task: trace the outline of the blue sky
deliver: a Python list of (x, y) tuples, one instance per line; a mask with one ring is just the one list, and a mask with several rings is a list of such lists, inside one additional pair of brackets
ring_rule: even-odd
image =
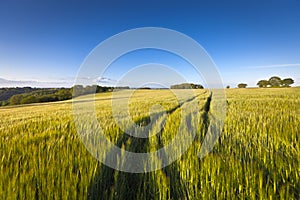
[[(236, 86), (240, 81), (254, 87), (258, 80), (277, 75), (283, 78), (292, 77), (295, 81), (295, 85), (300, 85), (300, 1), (295, 0), (253, 1), (153, 1), (59, 1), (19, 1), (11, 0), (9, 1), (1, 1), (0, 12), (0, 78), (14, 81), (14, 85), (22, 85), (22, 81), (29, 83), (33, 86), (45, 85), (52, 86), (72, 86), (80, 66), (88, 54), (102, 41), (120, 32), (130, 29), (144, 27), (162, 27), (172, 29), (183, 33), (194, 39), (203, 46), (216, 64), (225, 85)], [(173, 65), (176, 70), (185, 75), (188, 81), (201, 83), (203, 81), (195, 76), (193, 70), (181, 60), (167, 53), (153, 50), (152, 52), (147, 51), (128, 54), (127, 58), (121, 58), (117, 61), (118, 67), (112, 65), (103, 76), (110, 80), (117, 80), (132, 67), (142, 63), (154, 62)]]

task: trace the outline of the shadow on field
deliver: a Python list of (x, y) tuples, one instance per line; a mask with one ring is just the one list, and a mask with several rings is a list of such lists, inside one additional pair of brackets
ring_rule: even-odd
[[(179, 166), (178, 162), (174, 162), (166, 167), (158, 170), (146, 173), (130, 173), (118, 171), (98, 162), (97, 172), (90, 184), (88, 188), (88, 194), (87, 199), (126, 199), (130, 200), (141, 199), (189, 199), (187, 183), (181, 178), (180, 171), (181, 167)], [(145, 152), (149, 152), (149, 138), (137, 138), (125, 134), (115, 143), (119, 147), (125, 147), (125, 150), (138, 153)], [(157, 141), (156, 150), (163, 147), (165, 145), (162, 140), (162, 135), (165, 127), (163, 127), (158, 133), (150, 137), (156, 137)], [(211, 95), (207, 100), (207, 102), (204, 107), (205, 114), (202, 116), (202, 120), (206, 123), (208, 123), (208, 115), (211, 99)], [(120, 154), (116, 152), (110, 152), (106, 158), (111, 163), (119, 163), (117, 157), (120, 158)], [(139, 125), (150, 125), (151, 129), (155, 124), (159, 116), (155, 116), (151, 119), (157, 119), (151, 122), (150, 122), (148, 118), (138, 122)], [(165, 112), (169, 115), (176, 111), (178, 109), (185, 103), (194, 100), (196, 96)], [(189, 114), (186, 126), (188, 129), (192, 129), (191, 118)], [(165, 160), (166, 152), (162, 151), (160, 159)], [(125, 161), (124, 165), (132, 166), (134, 171), (135, 163), (126, 163)]]
[[(186, 199), (187, 195), (187, 190), (183, 181), (180, 176), (179, 167), (176, 162), (162, 169), (151, 172), (145, 173), (131, 173), (123, 172), (113, 169), (102, 164), (98, 162), (97, 172), (94, 178), (91, 182), (88, 189), (88, 194), (87, 199), (117, 199), (121, 200), (126, 199), (134, 200), (145, 199), (157, 199), (160, 195), (160, 199)], [(141, 142), (141, 140), (136, 140), (136, 142), (133, 140), (130, 146), (130, 151), (133, 151), (133, 147), (139, 147), (144, 146), (145, 148), (148, 144), (145, 142)], [(117, 156), (120, 157), (121, 156), (112, 152), (106, 157), (112, 162), (117, 162)], [(160, 182), (161, 179), (168, 180), (164, 182)], [(123, 163), (131, 165), (135, 163)]]

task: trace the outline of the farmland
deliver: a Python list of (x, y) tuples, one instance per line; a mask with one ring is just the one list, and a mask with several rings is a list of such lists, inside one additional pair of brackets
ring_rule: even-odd
[[(115, 107), (116, 113), (111, 109), (111, 101), (112, 93), (95, 94), (95, 103), (96, 117), (106, 137), (120, 148), (131, 152), (152, 152), (169, 144), (171, 140), (175, 138), (178, 130), (183, 133), (182, 143), (189, 139), (191, 134), (190, 126), (196, 131), (192, 143), (181, 157), (171, 164), (160, 169), (146, 173), (129, 173), (116, 170), (106, 166), (93, 157), (82, 142), (82, 138), (78, 135), (74, 119), (71, 100), (59, 102), (6, 107), (0, 108), (0, 199), (163, 199), (300, 199), (300, 88), (264, 88), (259, 89), (226, 89), (227, 111), (225, 122), (221, 136), (210, 153), (201, 160), (198, 155), (208, 127), (211, 111), (214, 107), (214, 96), (207, 90), (199, 89), (193, 91), (194, 96), (189, 93), (185, 94), (179, 99), (170, 90), (138, 90), (131, 96), (128, 107), (131, 118), (127, 117), (123, 106)], [(136, 123), (140, 127), (148, 127), (149, 138), (138, 138), (125, 134), (124, 130), (132, 130)], [(77, 98), (78, 102), (90, 101), (91, 95)], [(120, 118), (120, 123), (125, 126), (121, 129), (115, 119), (114, 113)], [(131, 163), (121, 162), (121, 164), (130, 167)], [(183, 110), (188, 114), (182, 115)], [(154, 159), (153, 163), (160, 163)], [(192, 112), (194, 117), (189, 117)], [(175, 156), (180, 153), (174, 152)], [(161, 112), (162, 107), (165, 112)]]

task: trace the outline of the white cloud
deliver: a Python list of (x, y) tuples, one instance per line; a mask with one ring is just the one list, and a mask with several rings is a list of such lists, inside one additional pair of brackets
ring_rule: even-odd
[(106, 77), (99, 77), (93, 81), (97, 82), (95, 83), (116, 83), (117, 81), (113, 79)]

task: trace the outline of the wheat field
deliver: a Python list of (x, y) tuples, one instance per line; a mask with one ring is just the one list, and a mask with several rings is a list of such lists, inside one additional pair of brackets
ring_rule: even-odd
[[(120, 103), (113, 114), (112, 107), (112, 93), (95, 94), (95, 107), (97, 120), (107, 138), (122, 149), (134, 152), (150, 152), (166, 146), (175, 137), (179, 129), (183, 134), (182, 142), (191, 134), (190, 126), (196, 131), (192, 143), (182, 156), (170, 165), (157, 170), (146, 173), (129, 173), (116, 170), (106, 166), (97, 160), (86, 148), (77, 132), (73, 114), (72, 101), (68, 101), (7, 107), (0, 107), (0, 199), (300, 199), (300, 88), (267, 88), (263, 89), (226, 89), (227, 113), (221, 136), (210, 153), (201, 160), (198, 156), (211, 116), (209, 107), (213, 110), (214, 98), (208, 90), (193, 90), (194, 96), (184, 95), (179, 99), (169, 90), (139, 90), (135, 91), (128, 102), (128, 108), (130, 115), (130, 122)], [(149, 124), (149, 134), (154, 133), (150, 138), (137, 138), (127, 135), (116, 123), (114, 113), (128, 129), (136, 124), (142, 127)], [(83, 101), (90, 101), (91, 95), (77, 98), (78, 102)], [(149, 112), (154, 105), (160, 105), (157, 109)], [(183, 110), (187, 111), (187, 115), (182, 115)], [(126, 166), (131, 163), (122, 163)], [(160, 114), (162, 108), (165, 112)], [(192, 112), (194, 117), (189, 117)]]

